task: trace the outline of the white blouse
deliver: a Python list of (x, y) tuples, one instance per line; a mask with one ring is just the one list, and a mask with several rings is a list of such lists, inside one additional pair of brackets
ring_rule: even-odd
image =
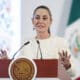
[[(68, 51), (69, 55), (70, 53), (67, 41), (63, 38), (59, 37), (55, 36), (57, 37), (54, 37), (50, 36), (49, 38), (45, 39), (38, 39), (39, 43), (39, 44), (38, 44), (36, 39), (34, 38), (31, 39), (29, 44), (25, 46), (22, 50), (23, 50), (22, 53), (20, 53), (21, 58), (23, 56), (24, 56), (28, 58), (35, 59), (40, 59), (41, 57), (42, 54), (42, 58), (45, 59), (55, 59), (53, 58), (58, 59), (59, 55), (58, 52), (59, 52), (63, 51), (61, 50)], [(40, 44), (40, 48), (39, 47)]]

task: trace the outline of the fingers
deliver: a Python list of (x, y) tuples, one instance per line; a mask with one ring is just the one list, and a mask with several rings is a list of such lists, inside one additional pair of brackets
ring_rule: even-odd
[(66, 50), (65, 54), (66, 58), (68, 55), (66, 54), (68, 54)]
[(62, 52), (59, 52), (59, 56), (62, 58), (67, 56), (67, 53), (62, 50)]
[(58, 53), (59, 55), (59, 60), (63, 62), (64, 64), (68, 62), (70, 62), (71, 55), (68, 55), (67, 51), (63, 51)]
[(7, 54), (6, 50), (0, 50), (0, 59), (7, 59), (8, 57), (7, 58)]
[(67, 51), (62, 50), (62, 52), (58, 52), (59, 56), (59, 58), (63, 58), (70, 59), (71, 55), (68, 55)]

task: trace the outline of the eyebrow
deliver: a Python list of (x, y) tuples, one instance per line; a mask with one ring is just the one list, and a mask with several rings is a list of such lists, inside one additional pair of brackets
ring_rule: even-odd
[(47, 15), (43, 15), (43, 17), (47, 17)]
[[(43, 17), (47, 17), (47, 15), (43, 15)], [(34, 15), (34, 17), (37, 16), (41, 16), (39, 15)]]

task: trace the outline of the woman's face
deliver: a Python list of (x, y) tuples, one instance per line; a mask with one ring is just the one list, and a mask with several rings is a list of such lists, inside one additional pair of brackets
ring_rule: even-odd
[(40, 8), (38, 9), (37, 9), (33, 17), (32, 21), (35, 28), (38, 33), (41, 33), (48, 32), (48, 30), (50, 26), (52, 21), (51, 20), (49, 13), (46, 9)]

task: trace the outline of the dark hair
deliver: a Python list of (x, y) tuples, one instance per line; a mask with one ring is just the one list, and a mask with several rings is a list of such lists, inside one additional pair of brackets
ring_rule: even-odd
[[(52, 21), (52, 15), (50, 10), (47, 6), (41, 5), (39, 6), (34, 10), (33, 15), (34, 16), (37, 10), (41, 8), (44, 9), (46, 9), (48, 12), (50, 16), (50, 20)], [(49, 34), (50, 33), (50, 29), (48, 29)]]

